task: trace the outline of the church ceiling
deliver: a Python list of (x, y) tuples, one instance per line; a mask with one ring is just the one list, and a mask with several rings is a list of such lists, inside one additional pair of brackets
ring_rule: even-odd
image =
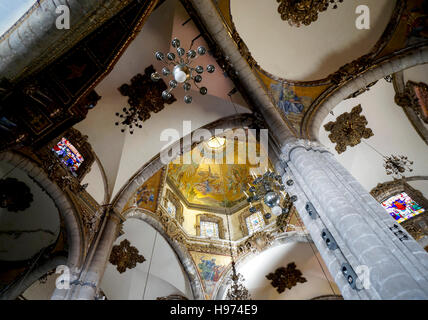
[[(369, 30), (357, 30), (353, 21), (347, 33), (342, 27), (344, 22), (342, 16), (358, 16), (355, 12), (355, 2), (342, 2), (334, 11), (332, 7), (322, 12), (309, 25), (291, 26), (284, 22), (278, 12), (278, 3), (272, 1), (272, 19), (265, 18), (263, 24), (254, 24), (254, 15), (261, 19), (262, 10), (256, 10), (257, 6), (261, 6), (259, 1), (226, 0), (212, 1), (232, 39), (236, 44), (239, 51), (248, 64), (286, 123), (291, 127), (295, 135), (311, 138), (309, 128), (313, 116), (325, 97), (338, 88), (383, 60), (391, 58), (404, 48), (416, 45), (422, 45), (427, 38), (426, 5), (423, 0), (417, 0), (386, 2), (374, 1), (368, 3), (372, 19)], [(326, 50), (326, 61), (301, 58), (308, 52), (314, 58), (321, 50)], [(321, 36), (314, 39), (310, 38), (323, 26), (327, 27)], [(193, 11), (189, 0), (181, 0), (188, 11)], [(325, 41), (312, 49), (312, 43), (316, 43), (320, 37)], [(286, 52), (296, 55), (296, 59), (286, 58)], [(267, 30), (266, 25), (282, 27)], [(301, 42), (306, 46), (307, 50), (300, 50)], [(343, 38), (336, 37), (334, 32), (339, 32)], [(290, 73), (292, 68), (296, 68), (296, 73)], [(340, 48), (344, 43), (348, 44), (346, 48)], [(363, 46), (367, 46), (366, 51), (361, 51)], [(305, 67), (307, 76), (303, 76)], [(271, 62), (272, 68), (266, 67)], [(233, 77), (233, 71), (228, 73)], [(301, 1), (303, 6), (306, 1)], [(275, 41), (268, 45), (269, 41)], [(342, 14), (346, 11), (347, 15)]]
[[(248, 183), (254, 180), (251, 174), (256, 165), (251, 165), (249, 161), (247, 152), (243, 153), (239, 150), (248, 150), (248, 142), (239, 142), (235, 141), (234, 148), (228, 148), (224, 139), (221, 143), (216, 142), (213, 148), (209, 147), (210, 142), (201, 144), (203, 145), (200, 160), (194, 155), (200, 152), (197, 147), (185, 154), (175, 161), (169, 164), (168, 169), (167, 181), (172, 188), (189, 207), (197, 208), (201, 209), (205, 208), (216, 209), (223, 213), (226, 207), (228, 212), (237, 210), (246, 204), (244, 191), (248, 189)], [(209, 152), (213, 152), (213, 155), (220, 154), (221, 161), (216, 160), (213, 156), (209, 156)], [(233, 152), (234, 161), (226, 161)], [(193, 156), (191, 163), (187, 163), (186, 159), (190, 159)], [(256, 143), (258, 151), (260, 147), (260, 143)], [(199, 161), (193, 161), (195, 159)]]
[(165, 173), (165, 168), (163, 168), (157, 172), (150, 178), (141, 186), (140, 186), (129, 200), (124, 208), (124, 211), (130, 208), (138, 208), (147, 210), (154, 213), (158, 209), (159, 197), (162, 191), (164, 185)]

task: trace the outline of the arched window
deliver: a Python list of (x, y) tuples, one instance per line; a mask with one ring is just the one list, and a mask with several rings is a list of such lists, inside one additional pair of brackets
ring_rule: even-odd
[(264, 228), (265, 224), (263, 216), (261, 212), (259, 211), (256, 212), (245, 218), (246, 226), (247, 226), (248, 234), (251, 235), (255, 232), (260, 230)]
[(197, 236), (207, 238), (220, 239), (224, 239), (225, 231), (223, 225), (223, 219), (215, 215), (209, 214), (200, 214), (196, 216), (196, 223), (195, 227)]
[(255, 207), (257, 212), (252, 213), (248, 210), (244, 210), (239, 216), (240, 226), (243, 236), (249, 236), (258, 231), (264, 228), (268, 223), (268, 222), (264, 216), (263, 208), (261, 204), (257, 204)]
[(183, 211), (183, 207), (179, 199), (175, 196), (171, 190), (167, 189), (166, 191), (166, 195), (164, 199), (164, 207), (168, 214), (173, 217), (182, 225), (184, 220)]
[(82, 155), (79, 152), (66, 138), (62, 137), (62, 139), (55, 145), (54, 145), (52, 149), (55, 153), (61, 160), (62, 163), (67, 166), (72, 173), (75, 174), (82, 163), (83, 163), (84, 159)]
[(399, 223), (401, 223), (411, 218), (424, 212), (426, 210), (422, 206), (417, 203), (405, 192), (402, 192), (393, 196), (382, 202), (383, 207), (387, 210), (390, 215)]

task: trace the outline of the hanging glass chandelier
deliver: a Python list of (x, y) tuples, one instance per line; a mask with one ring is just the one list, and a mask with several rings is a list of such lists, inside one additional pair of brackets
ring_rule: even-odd
[[(200, 64), (193, 68), (192, 62), (200, 56), (205, 55), (206, 50), (203, 46), (199, 46), (196, 51), (191, 49), (186, 52), (185, 49), (180, 46), (180, 40), (175, 37), (172, 41), (172, 46), (176, 49), (177, 55), (170, 51), (166, 56), (166, 60), (164, 53), (158, 51), (154, 53), (157, 60), (163, 62), (165, 66), (163, 67), (161, 72), (163, 76), (167, 77), (172, 76), (172, 78), (169, 82), (169, 89), (162, 91), (162, 98), (166, 100), (171, 99), (171, 91), (182, 83), (184, 91), (187, 92), (191, 89), (191, 81), (193, 81), (193, 85), (198, 88), (201, 95), (206, 95), (208, 91), (206, 87), (199, 87), (198, 83), (202, 82), (202, 78), (201, 74), (204, 72), (204, 68)], [(157, 81), (161, 79), (161, 74), (154, 72), (150, 75), (153, 81)], [(209, 73), (213, 73), (215, 69), (214, 65), (208, 64), (205, 70)], [(188, 104), (192, 102), (192, 96), (188, 94), (184, 98), (184, 102)]]
[[(254, 213), (257, 211), (256, 207), (251, 204), (261, 200), (269, 207), (274, 215), (279, 216), (282, 214), (288, 214), (289, 206), (286, 206), (282, 208), (280, 204), (283, 203), (286, 198), (285, 186), (282, 181), (282, 177), (271, 170), (269, 170), (262, 175), (256, 178), (254, 174), (255, 179), (249, 187), (249, 194), (245, 193), (247, 200), (250, 204), (249, 212)], [(297, 201), (297, 196), (294, 195), (290, 197), (290, 201), (293, 202)], [(294, 184), (293, 180), (289, 180), (285, 183), (290, 186)], [(271, 217), (270, 213), (266, 213), (264, 218), (268, 219)]]
[(414, 170), (410, 167), (413, 165), (413, 161), (410, 161), (407, 156), (402, 155), (394, 156), (396, 155), (392, 155), (388, 157), (384, 156), (384, 167), (386, 171), (387, 175), (392, 175), (390, 174), (397, 176), (403, 174), (407, 169), (410, 173)]
[(232, 275), (230, 279), (229, 278), (230, 287), (227, 292), (226, 297), (229, 300), (251, 300), (251, 296), (248, 290), (244, 285), (244, 278), (241, 274), (236, 271), (235, 263), (233, 260), (233, 254), (232, 256)]

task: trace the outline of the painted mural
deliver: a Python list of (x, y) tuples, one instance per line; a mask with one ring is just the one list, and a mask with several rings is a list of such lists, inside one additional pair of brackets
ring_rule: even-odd
[(292, 87), (286, 84), (280, 83), (272, 83), (270, 86), (270, 93), (275, 103), (279, 109), (283, 114), (288, 115), (291, 113), (296, 114), (300, 114), (304, 111), (305, 105), (310, 105), (312, 100), (308, 97), (298, 97)]
[[(227, 164), (226, 159), (221, 163), (215, 161), (214, 156), (205, 156), (206, 149), (194, 150), (188, 152), (201, 152), (201, 160), (195, 163), (192, 158), (191, 163), (187, 164), (182, 159), (186, 159), (186, 155), (171, 163), (168, 168), (168, 181), (176, 191), (178, 191), (187, 202), (191, 204), (207, 206), (217, 208), (230, 208), (246, 199), (244, 191), (248, 189), (248, 184), (254, 180), (252, 173), (258, 165), (252, 166), (244, 157), (248, 154), (240, 155), (238, 151), (238, 146), (228, 151), (224, 150), (224, 158), (227, 157), (227, 152), (234, 152), (235, 156), (235, 160), (233, 164)], [(269, 166), (266, 153), (266, 170)], [(221, 152), (221, 150), (216, 150), (216, 152)], [(261, 147), (258, 144), (257, 148)]]
[(213, 295), (215, 288), (223, 273), (231, 262), (230, 256), (210, 254), (200, 252), (190, 251), (191, 255), (194, 261), (201, 278), (204, 288), (207, 299), (211, 299)]
[(136, 207), (154, 212), (156, 211), (158, 204), (159, 193), (162, 187), (164, 178), (165, 170), (166, 169), (162, 168), (149, 179), (141, 186), (140, 186), (129, 200), (127, 204), (123, 210), (126, 210), (132, 207), (136, 208)]

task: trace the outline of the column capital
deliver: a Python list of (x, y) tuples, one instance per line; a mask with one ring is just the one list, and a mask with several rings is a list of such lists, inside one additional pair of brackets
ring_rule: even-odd
[(281, 160), (285, 162), (286, 163), (290, 160), (290, 156), (293, 150), (297, 148), (303, 148), (306, 150), (312, 150), (322, 152), (329, 152), (324, 146), (317, 141), (312, 141), (305, 139), (289, 139), (289, 140), (285, 142), (281, 149)]

